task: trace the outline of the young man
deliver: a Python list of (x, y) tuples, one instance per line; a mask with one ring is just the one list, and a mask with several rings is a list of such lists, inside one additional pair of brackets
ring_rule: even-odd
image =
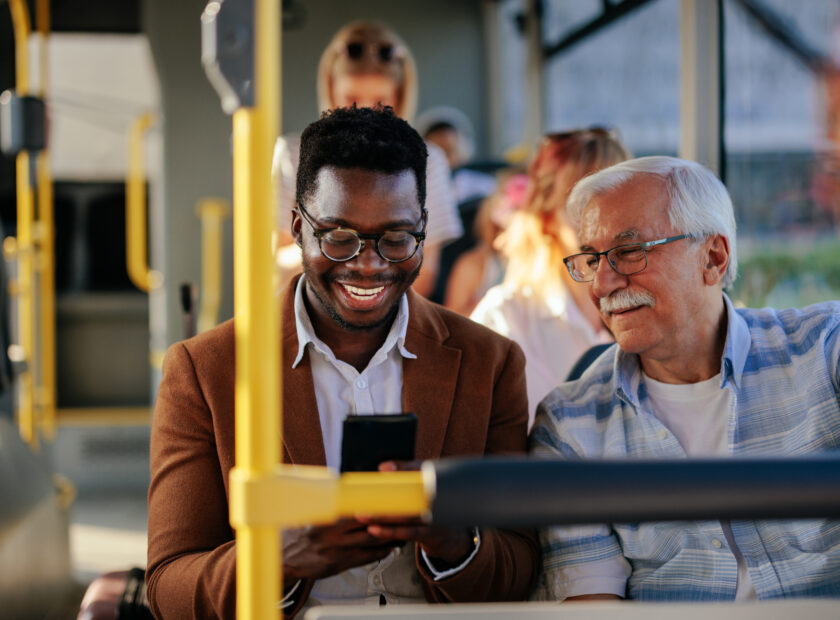
[[(837, 450), (840, 443), (840, 302), (824, 303), (800, 310), (736, 309), (722, 290), (736, 279), (735, 222), (731, 201), (722, 183), (699, 164), (666, 157), (647, 157), (620, 163), (582, 180), (569, 197), (568, 214), (580, 230), (581, 253), (564, 259), (572, 277), (586, 287), (618, 344), (601, 355), (579, 380), (561, 385), (541, 403), (532, 437), (532, 448), (537, 455), (567, 458), (676, 458), (688, 456), (796, 455)], [(544, 570), (549, 597), (562, 600), (580, 598), (626, 598), (646, 600), (739, 600), (802, 596), (840, 596), (840, 522), (809, 519), (805, 521), (720, 521), (651, 523), (549, 528), (543, 532)]]
[[(335, 109), (303, 132), (292, 230), (303, 257), (303, 275), (289, 283), (282, 296), (284, 462), (339, 467), (342, 419), (348, 414), (414, 412), (418, 418), (417, 458), (523, 452), (526, 447), (527, 402), (522, 351), (513, 342), (423, 299), (410, 289), (423, 261), (426, 147), (419, 135), (389, 109)], [(232, 321), (170, 349), (166, 360), (152, 428), (148, 582), (151, 607), (159, 617), (233, 617), (235, 606), (235, 541), (228, 520), (228, 474), (234, 463), (234, 329)], [(536, 536), (528, 532), (438, 527), (412, 519), (403, 522), (350, 520), (284, 533), (284, 609), (290, 614), (310, 605), (333, 603), (386, 604), (407, 602), (500, 600), (526, 598), (536, 574), (539, 554)]]

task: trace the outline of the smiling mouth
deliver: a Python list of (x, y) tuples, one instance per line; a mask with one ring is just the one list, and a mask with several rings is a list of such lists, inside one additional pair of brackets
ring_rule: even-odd
[(339, 288), (343, 294), (344, 298), (349, 306), (358, 311), (366, 311), (373, 310), (379, 306), (389, 287), (385, 285), (374, 286), (369, 288), (351, 285), (347, 283), (338, 282)]

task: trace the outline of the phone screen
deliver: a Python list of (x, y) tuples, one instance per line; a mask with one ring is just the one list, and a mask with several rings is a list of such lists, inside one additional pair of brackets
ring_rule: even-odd
[(415, 451), (417, 416), (413, 413), (398, 414), (348, 415), (343, 424), (341, 472), (366, 471), (376, 471), (380, 463), (391, 460), (402, 460), (409, 461), (415, 459)]

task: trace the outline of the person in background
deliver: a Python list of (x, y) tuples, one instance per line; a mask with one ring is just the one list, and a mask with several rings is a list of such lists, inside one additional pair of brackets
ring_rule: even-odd
[(499, 235), (506, 229), (515, 213), (521, 206), (524, 200), (528, 181), (525, 173), (500, 173), (499, 188), (483, 201), (475, 220), (474, 234), (478, 241), (477, 246), (460, 255), (453, 265), (447, 284), (444, 305), (461, 314), (468, 316), (490, 288), (502, 282), (505, 270), (504, 259), (496, 247), (495, 242)]
[(428, 143), (434, 144), (444, 151), (452, 172), (456, 200), (458, 204), (490, 195), (496, 189), (497, 181), (495, 176), (469, 167), (475, 155), (474, 129), (470, 120), (461, 110), (448, 106), (437, 106), (426, 111), (419, 116), (416, 125), (418, 131)]
[[(657, 459), (802, 455), (840, 449), (840, 302), (828, 302), (801, 309), (737, 309), (723, 290), (733, 284), (737, 274), (735, 215), (727, 190), (711, 171), (696, 163), (669, 157), (645, 157), (621, 163), (582, 180), (569, 197), (568, 216), (580, 237), (579, 249), (564, 261), (577, 286), (587, 293), (617, 342), (599, 356), (578, 380), (562, 384), (542, 401), (531, 436), (532, 452), (541, 459)], [(803, 521), (759, 520), (630, 523), (546, 528), (542, 533), (545, 590), (551, 599), (618, 598), (661, 601), (742, 600), (788, 597), (840, 597), (840, 521), (811, 518)]]
[(528, 170), (529, 185), (523, 207), (515, 214), (508, 228), (497, 241), (507, 262), (503, 283), (488, 290), (471, 315), (472, 319), (512, 339), (522, 346), (526, 356), (526, 369), (531, 425), (538, 402), (564, 379), (578, 358), (593, 345), (612, 340), (604, 328), (597, 310), (592, 307), (585, 293), (575, 286), (563, 264), (563, 257), (578, 247), (577, 236), (566, 215), (566, 200), (575, 183), (588, 174), (627, 159), (630, 155), (614, 131), (592, 128), (547, 135), (542, 141)]
[[(321, 56), (317, 74), (318, 105), (321, 112), (340, 107), (372, 107), (379, 104), (392, 107), (398, 116), (411, 122), (415, 114), (418, 94), (418, 81), (415, 63), (410, 51), (402, 39), (392, 30), (383, 24), (371, 21), (356, 21), (346, 25), (337, 32)], [(463, 232), (446, 157), (439, 147), (427, 144), (428, 153), (426, 207), (429, 214), (423, 268), (414, 285), (415, 290), (426, 297), (432, 292), (437, 276), (441, 248), (449, 241), (459, 238)], [(295, 206), (295, 180), (299, 157), (299, 135), (279, 137), (275, 147), (272, 172), (278, 191), (276, 204), (278, 239), (277, 263), (282, 282), (300, 271), (300, 252), (290, 234), (291, 212)]]

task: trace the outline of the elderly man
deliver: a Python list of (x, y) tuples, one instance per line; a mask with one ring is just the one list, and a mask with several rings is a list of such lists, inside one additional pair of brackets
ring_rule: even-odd
[[(342, 421), (348, 413), (369, 414), (409, 411), (417, 415), (417, 458), (525, 452), (528, 414), (523, 355), (517, 344), (420, 297), (410, 289), (423, 259), (426, 148), (420, 136), (389, 109), (352, 108), (330, 112), (303, 131), (292, 232), (302, 251), (304, 273), (289, 284), (282, 295), (284, 461), (296, 464), (340, 466)], [(234, 463), (234, 329), (231, 321), (174, 347), (167, 354), (152, 425), (148, 587), (149, 600), (157, 618), (235, 617), (235, 541), (228, 517), (228, 475)], [(535, 533), (428, 525), (416, 520), (354, 519), (285, 533), (283, 554), (286, 597), (280, 604), (291, 615), (303, 606), (332, 603), (383, 605), (409, 602), (502, 600), (526, 597), (537, 574), (539, 550)], [(401, 465), (386, 462), (380, 468), (393, 469)]]
[[(699, 164), (666, 157), (647, 157), (618, 164), (580, 181), (569, 197), (568, 213), (580, 230), (581, 252), (564, 259), (572, 277), (586, 287), (617, 342), (594, 362), (579, 380), (561, 385), (541, 403), (531, 445), (536, 455), (567, 458), (677, 458), (685, 456), (799, 454), (837, 449), (840, 435), (840, 303), (830, 302), (800, 310), (736, 309), (723, 291), (736, 276), (735, 223), (730, 198), (720, 181)], [(719, 600), (840, 595), (840, 523), (824, 520), (801, 521), (709, 521), (689, 523), (644, 523), (548, 528), (542, 534), (545, 582), (550, 597), (555, 599), (616, 598), (659, 600)]]

